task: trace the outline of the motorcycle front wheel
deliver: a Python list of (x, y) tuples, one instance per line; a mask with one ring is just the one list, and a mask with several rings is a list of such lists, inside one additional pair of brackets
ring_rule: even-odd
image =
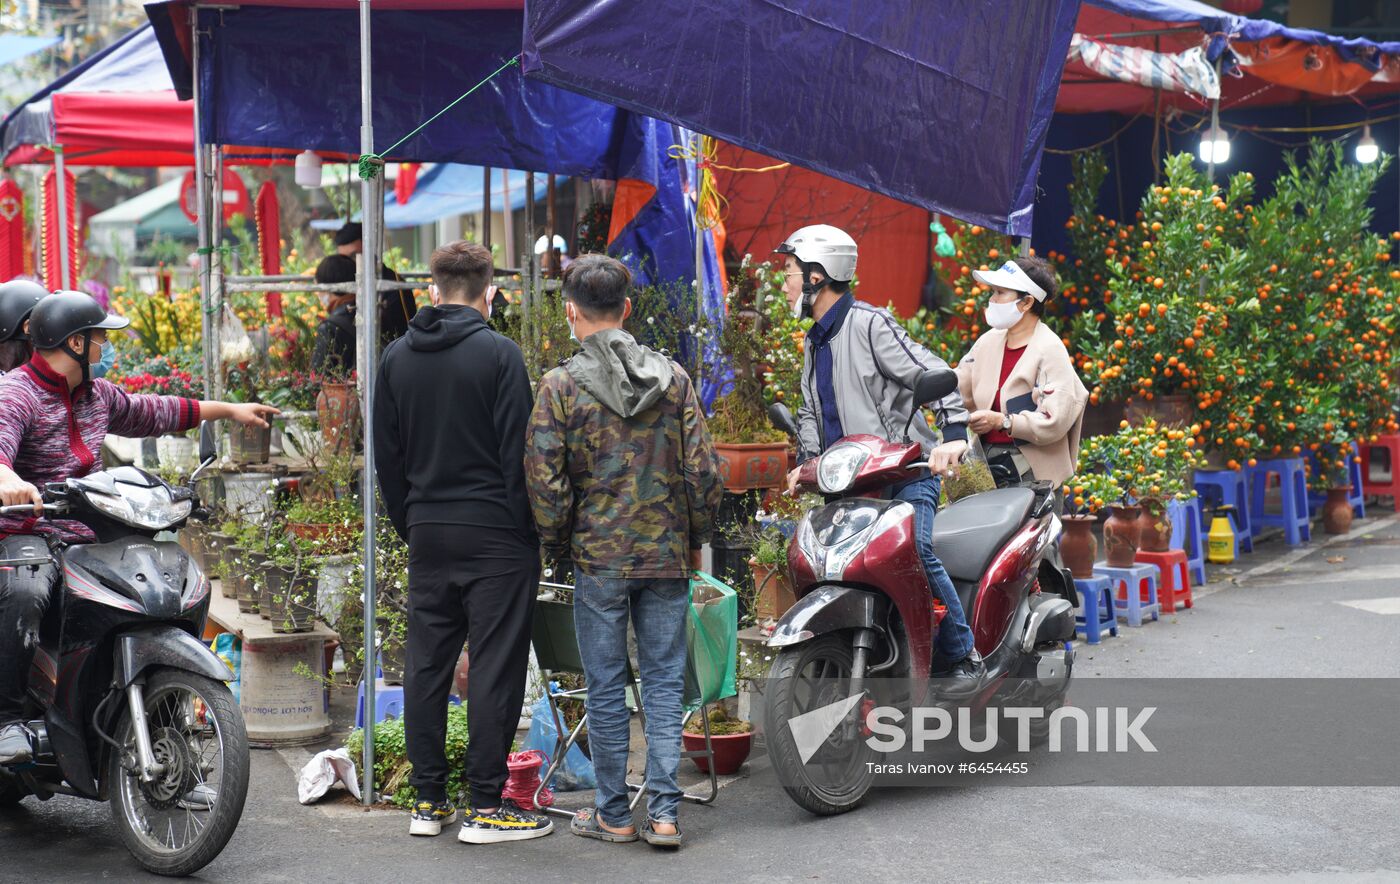
[(815, 749), (807, 741), (815, 738), (803, 734), (807, 758), (790, 723), (806, 714), (848, 699), (853, 653), (848, 636), (836, 632), (778, 652), (770, 671), (767, 689), (765, 733), (768, 749), (784, 791), (800, 806), (816, 815), (835, 815), (853, 810), (863, 802), (875, 778), (869, 762), (876, 761), (876, 752), (866, 744), (862, 730), (858, 725), (861, 706), (858, 702)]
[(143, 782), (136, 771), (136, 735), (128, 712), (122, 713), (112, 735), (125, 751), (111, 752), (108, 773), (111, 810), (122, 841), (139, 864), (155, 875), (184, 876), (197, 872), (221, 853), (238, 825), (244, 805), (249, 778), (249, 748), (242, 716), (227, 686), (203, 676), (174, 669), (156, 669), (144, 687), (144, 703), (154, 758), (164, 768), (152, 782)]

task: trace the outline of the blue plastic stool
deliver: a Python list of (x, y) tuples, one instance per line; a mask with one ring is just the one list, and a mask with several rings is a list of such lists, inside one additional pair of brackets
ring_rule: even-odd
[(1253, 552), (1252, 538), (1256, 532), (1252, 531), (1249, 488), (1243, 471), (1233, 470), (1196, 471), (1194, 479), (1194, 486), (1201, 498), (1210, 498), (1235, 509), (1234, 532), (1236, 536), (1236, 558), (1239, 552)]
[(1118, 633), (1118, 619), (1116, 607), (1113, 601), (1113, 582), (1109, 578), (1096, 576), (1089, 578), (1074, 578), (1076, 588), (1080, 596), (1082, 613), (1076, 615), (1077, 630), (1084, 633), (1088, 644), (1099, 644), (1101, 640), (1101, 633), (1106, 623), (1110, 635), (1116, 637)]
[[(404, 687), (400, 685), (389, 685), (381, 678), (376, 678), (375, 700), (376, 724), (390, 718), (402, 718), (404, 714)], [(363, 729), (365, 721), (365, 703), (364, 680), (360, 681), (358, 688), (357, 708), (355, 722), (355, 727)], [(449, 702), (454, 705), (461, 705), (460, 699), (454, 695), (449, 695)]]
[[(1283, 527), (1286, 543), (1295, 547), (1310, 540), (1311, 519), (1308, 507), (1306, 475), (1302, 458), (1260, 460), (1246, 471), (1249, 478), (1251, 509), (1250, 527), (1252, 536), (1258, 536), (1266, 525)], [(1265, 500), (1269, 475), (1279, 475), (1282, 510), (1280, 514), (1265, 514)]]
[(1168, 503), (1168, 513), (1172, 523), (1172, 535), (1169, 546), (1173, 549), (1182, 549), (1187, 553), (1188, 568), (1191, 578), (1197, 585), (1204, 585), (1206, 581), (1204, 531), (1203, 516), (1199, 497), (1192, 497), (1184, 502), (1173, 500)]
[[(1349, 494), (1347, 498), (1352, 507), (1356, 518), (1365, 518), (1365, 496), (1363, 490), (1363, 476), (1358, 443), (1352, 442), (1350, 448), (1350, 454), (1347, 466)], [(1309, 490), (1308, 499), (1310, 515), (1315, 518), (1326, 499), (1326, 494)], [(1316, 453), (1309, 450), (1306, 457), (1314, 475), (1322, 469)]]
[[(1150, 615), (1152, 620), (1160, 620), (1161, 607), (1157, 593), (1160, 571), (1156, 565), (1136, 565), (1125, 568), (1112, 567), (1101, 561), (1094, 566), (1094, 575), (1107, 578), (1111, 581), (1110, 597), (1114, 597), (1120, 588), (1125, 598), (1114, 600), (1118, 610), (1126, 611), (1129, 626), (1141, 627), (1145, 615)], [(1142, 600), (1145, 593), (1148, 600)]]

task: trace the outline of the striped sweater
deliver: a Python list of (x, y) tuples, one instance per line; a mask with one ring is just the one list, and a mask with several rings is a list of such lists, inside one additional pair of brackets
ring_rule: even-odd
[[(0, 378), (0, 461), (24, 480), (43, 490), (45, 483), (62, 481), (101, 470), (100, 448), (107, 433), (137, 438), (190, 429), (199, 423), (200, 411), (198, 401), (174, 397), (130, 394), (101, 378), (70, 392), (66, 378), (55, 372), (38, 355), (30, 362)], [(36, 520), (31, 518), (0, 517), (0, 537), (16, 534), (54, 534), (66, 541), (91, 541), (94, 535), (85, 525), (69, 520)]]

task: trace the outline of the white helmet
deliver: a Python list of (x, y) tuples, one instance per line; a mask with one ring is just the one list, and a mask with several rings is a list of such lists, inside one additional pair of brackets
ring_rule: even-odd
[(802, 263), (819, 265), (826, 277), (836, 282), (850, 282), (854, 277), (857, 258), (857, 244), (847, 233), (830, 225), (820, 224), (801, 228), (792, 234), (776, 249), (775, 253), (790, 254)]

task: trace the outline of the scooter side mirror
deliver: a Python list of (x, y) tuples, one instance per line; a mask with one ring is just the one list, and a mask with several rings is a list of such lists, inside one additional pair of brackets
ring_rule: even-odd
[(923, 406), (942, 399), (957, 389), (959, 385), (957, 374), (951, 369), (944, 368), (927, 370), (920, 374), (914, 385), (914, 398), (916, 406)]
[(211, 462), (218, 457), (216, 436), (213, 423), (207, 421), (201, 421), (199, 429), (199, 458), (201, 463)]
[(795, 440), (799, 435), (796, 423), (791, 412), (784, 403), (774, 403), (769, 406), (768, 413), (770, 420), (774, 426)]

